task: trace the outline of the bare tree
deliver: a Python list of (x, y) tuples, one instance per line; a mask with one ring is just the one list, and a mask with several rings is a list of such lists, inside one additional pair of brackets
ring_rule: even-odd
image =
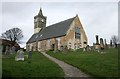
[(115, 35), (114, 34), (111, 38), (113, 43), (115, 46), (116, 49), (117, 47), (117, 45), (118, 41), (119, 41), (117, 36)]
[(13, 28), (6, 31), (7, 32), (2, 33), (2, 36), (1, 37), (5, 39), (9, 40), (13, 42), (21, 43), (21, 41), (20, 41), (23, 37), (23, 33), (21, 29), (17, 28)]

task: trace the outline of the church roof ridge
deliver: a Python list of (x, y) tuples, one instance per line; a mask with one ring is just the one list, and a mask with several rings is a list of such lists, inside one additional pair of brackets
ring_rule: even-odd
[(47, 26), (46, 28), (54, 25), (60, 23), (67, 21), (72, 19), (73, 21), (75, 17), (71, 17), (73, 18), (69, 18), (65, 20), (57, 22), (53, 24)]
[[(30, 39), (29, 39), (27, 43), (36, 41), (40, 40), (38, 41), (43, 40), (55, 37), (59, 37), (65, 35), (66, 35), (67, 32), (70, 26), (70, 25), (73, 21), (75, 17), (73, 17), (66, 20), (62, 21), (61, 21), (57, 23), (50, 25), (43, 29), (39, 32), (35, 34), (32, 35)], [(41, 35), (43, 36), (40, 36)], [(36, 39), (36, 37), (37, 37), (37, 38)]]

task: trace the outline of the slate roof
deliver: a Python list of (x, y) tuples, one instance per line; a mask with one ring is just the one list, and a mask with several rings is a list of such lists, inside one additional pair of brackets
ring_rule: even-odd
[(31, 43), (39, 40), (40, 41), (41, 40), (50, 39), (48, 38), (58, 37), (66, 35), (66, 34), (69, 29), (70, 25), (73, 21), (75, 17), (68, 19), (64, 21), (62, 21), (58, 23), (51, 25), (43, 29), (39, 32), (35, 34), (32, 35), (30, 39), (29, 39), (27, 43)]

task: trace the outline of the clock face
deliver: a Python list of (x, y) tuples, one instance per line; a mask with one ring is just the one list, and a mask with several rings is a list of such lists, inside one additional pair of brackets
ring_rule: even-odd
[(44, 19), (41, 19), (42, 22), (44, 22)]

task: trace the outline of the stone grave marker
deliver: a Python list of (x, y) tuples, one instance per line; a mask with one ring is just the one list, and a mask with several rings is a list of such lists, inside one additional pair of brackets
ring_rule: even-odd
[(17, 54), (15, 58), (15, 61), (19, 61), (20, 60), (24, 61), (24, 53), (22, 49), (21, 49), (17, 51)]
[(104, 45), (103, 40), (104, 39), (100, 38), (100, 46), (102, 51), (104, 49)]

